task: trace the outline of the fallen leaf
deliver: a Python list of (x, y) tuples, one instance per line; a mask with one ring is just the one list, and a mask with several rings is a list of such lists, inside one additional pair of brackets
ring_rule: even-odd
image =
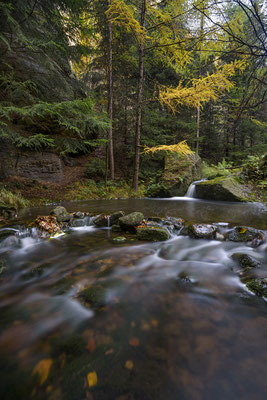
[(95, 371), (91, 372), (87, 374), (87, 379), (89, 387), (93, 387), (93, 386), (97, 385), (97, 381), (98, 381), (97, 375)]
[(138, 338), (134, 337), (132, 337), (131, 339), (130, 337), (129, 344), (134, 347), (138, 347), (140, 344), (140, 342)]
[(114, 349), (110, 349), (106, 351), (105, 354), (106, 355), (111, 355), (114, 351)]
[(50, 370), (53, 363), (52, 359), (46, 359), (42, 360), (35, 366), (33, 370), (33, 374), (38, 374), (40, 378), (40, 385), (42, 385), (47, 379), (49, 375)]
[(156, 319), (152, 319), (151, 322), (152, 326), (157, 327), (159, 323), (158, 322)]
[(246, 232), (248, 230), (245, 228), (241, 228), (239, 232), (242, 234)]
[(128, 370), (132, 370), (134, 365), (132, 360), (127, 360), (125, 364), (125, 368), (130, 369)]
[(93, 352), (94, 351), (96, 347), (95, 340), (92, 338), (91, 337), (88, 341), (86, 348), (88, 350), (91, 352)]

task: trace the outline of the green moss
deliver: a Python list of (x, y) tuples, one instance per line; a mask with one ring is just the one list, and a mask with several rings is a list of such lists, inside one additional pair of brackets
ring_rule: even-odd
[(267, 285), (263, 280), (259, 279), (250, 279), (246, 284), (247, 288), (254, 293), (259, 296), (262, 296), (267, 297)]
[(146, 226), (142, 227), (138, 227), (137, 230), (137, 237), (139, 240), (150, 241), (154, 242), (155, 241), (164, 241), (169, 239), (169, 234), (167, 230), (161, 227), (155, 226)]
[(105, 305), (105, 297), (104, 288), (101, 286), (93, 286), (83, 290), (79, 295), (79, 299), (80, 298), (87, 304), (91, 305), (94, 309), (98, 309), (104, 307)]

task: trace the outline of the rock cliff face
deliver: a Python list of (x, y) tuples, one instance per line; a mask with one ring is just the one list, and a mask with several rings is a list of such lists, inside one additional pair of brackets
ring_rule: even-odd
[(0, 153), (1, 161), (1, 168), (0, 170), (3, 177), (10, 177), (15, 176), (32, 179), (37, 179), (42, 181), (53, 182), (60, 182), (63, 178), (63, 167), (64, 165), (61, 159), (55, 154), (51, 152), (26, 152), (16, 151), (14, 148), (13, 151), (6, 152), (4, 153)]
[[(0, 41), (0, 80), (1, 86), (0, 105), (27, 106), (42, 102), (58, 102), (69, 101), (85, 97), (85, 93), (80, 83), (71, 70), (69, 58), (65, 50), (69, 45), (62, 25), (57, 17), (59, 10), (55, 9), (55, 4), (52, 0), (40, 1), (30, 0), (26, 2), (21, 0), (10, 0), (11, 18), (16, 22), (12, 24), (6, 15), (1, 16), (0, 36), (6, 39)], [(29, 151), (25, 148), (17, 148), (4, 140), (0, 139), (0, 165), (2, 177), (16, 176), (53, 182), (60, 182), (63, 177), (63, 163), (59, 156), (50, 151)], [(27, 134), (43, 133), (41, 128), (53, 133), (53, 120), (46, 120), (29, 128)], [(25, 129), (15, 118), (8, 122), (10, 128), (24, 135)]]

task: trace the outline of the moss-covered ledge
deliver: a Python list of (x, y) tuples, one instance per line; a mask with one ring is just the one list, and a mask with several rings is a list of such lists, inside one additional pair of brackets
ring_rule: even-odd
[(220, 201), (248, 202), (257, 201), (255, 196), (247, 186), (243, 185), (238, 182), (238, 178), (234, 176), (228, 177), (219, 177), (214, 179), (201, 182), (196, 185), (195, 197), (200, 199)]

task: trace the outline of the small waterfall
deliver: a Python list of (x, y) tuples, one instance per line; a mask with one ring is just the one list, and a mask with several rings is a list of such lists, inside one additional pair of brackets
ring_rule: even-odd
[(193, 182), (192, 182), (187, 191), (185, 195), (185, 197), (190, 198), (194, 198), (195, 191), (196, 187), (195, 189), (196, 184), (201, 182), (206, 180), (204, 179), (200, 180), (197, 181)]

